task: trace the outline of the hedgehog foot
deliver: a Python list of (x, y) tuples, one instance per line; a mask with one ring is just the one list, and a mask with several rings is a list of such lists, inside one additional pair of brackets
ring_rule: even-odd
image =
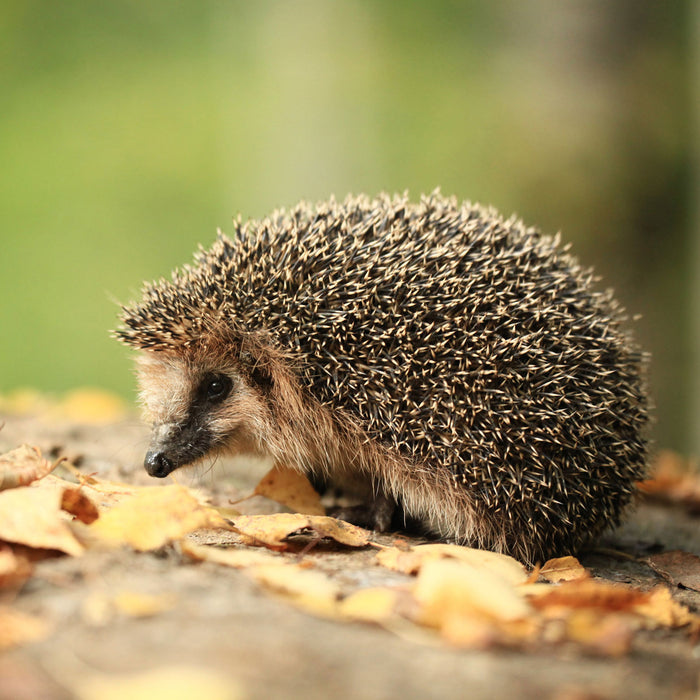
[(386, 532), (391, 529), (392, 519), (397, 506), (394, 500), (387, 496), (381, 495), (375, 497), (372, 502), (355, 506), (344, 507), (332, 510), (330, 514), (339, 519), (367, 529), (374, 530), (380, 532)]

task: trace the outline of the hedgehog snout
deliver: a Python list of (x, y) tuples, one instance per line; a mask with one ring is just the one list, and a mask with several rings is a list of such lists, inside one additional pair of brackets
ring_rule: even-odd
[(163, 478), (172, 472), (175, 468), (172, 461), (164, 452), (155, 450), (149, 450), (146, 455), (144, 461), (144, 466), (148, 474), (151, 476), (159, 478)]
[(183, 424), (171, 423), (155, 424), (153, 428), (151, 443), (144, 459), (144, 467), (149, 475), (158, 478), (163, 478), (178, 468), (194, 463), (206, 455), (212, 447), (212, 437), (210, 431), (198, 421), (190, 420)]

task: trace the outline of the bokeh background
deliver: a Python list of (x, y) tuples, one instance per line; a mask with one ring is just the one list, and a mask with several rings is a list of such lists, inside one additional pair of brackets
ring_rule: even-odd
[(693, 0), (620, 0), (384, 1), (322, 0), (249, 2), (144, 0), (92, 3), (80, 1), (0, 0), (0, 393), (27, 386), (58, 393), (78, 386), (97, 385), (134, 399), (129, 352), (108, 336), (117, 316), (115, 301), (137, 297), (142, 280), (155, 278), (190, 260), (196, 245), (212, 243), (217, 226), (229, 231), (232, 216), (257, 217), (303, 198), (315, 201), (352, 192), (409, 191), (415, 197), (440, 185), (444, 193), (495, 205), (573, 243), (573, 251), (614, 287), (631, 313), (643, 315), (635, 325), (641, 342), (654, 354), (652, 384), (657, 405), (656, 438), (659, 445), (697, 453), (698, 335), (696, 328), (698, 285), (697, 133), (699, 12)]

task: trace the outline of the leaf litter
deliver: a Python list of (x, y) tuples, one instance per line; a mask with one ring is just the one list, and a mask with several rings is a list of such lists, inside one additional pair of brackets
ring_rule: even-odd
[[(35, 551), (55, 550), (74, 557), (103, 547), (128, 547), (143, 553), (174, 544), (186, 560), (238, 568), (264, 589), (306, 612), (339, 621), (361, 621), (396, 631), (411, 629), (420, 637), (460, 647), (535, 649), (555, 645), (568, 645), (588, 653), (620, 657), (631, 649), (637, 630), (684, 627), (696, 637), (700, 631), (700, 618), (678, 602), (664, 584), (646, 592), (633, 586), (596, 579), (573, 557), (555, 558), (532, 572), (510, 556), (448, 544), (380, 546), (366, 530), (314, 512), (226, 517), (193, 490), (178, 484), (143, 487), (114, 483), (78, 474), (79, 483), (54, 475), (37, 449), (25, 446), (0, 457), (1, 483), (11, 485), (0, 493), (0, 591), (18, 589), (32, 574), (32, 564), (22, 555), (23, 547)], [(396, 572), (400, 582), (390, 585), (344, 588), (318, 565), (319, 543), (331, 543), (336, 550), (376, 547), (375, 566)], [(162, 614), (178, 603), (174, 598), (123, 591), (89, 597), (82, 614), (95, 625), (107, 625), (118, 615), (147, 616)], [(0, 648), (7, 648), (50, 635), (50, 624), (6, 606), (0, 608)], [(268, 474), (254, 492), (288, 505), (303, 503), (306, 511), (317, 510), (306, 483), (283, 473)], [(199, 530), (233, 532), (238, 539), (227, 547), (197, 544), (189, 536)], [(676, 556), (672, 565), (696, 572), (697, 561)], [(673, 568), (668, 560), (655, 562), (661, 572)], [(669, 580), (682, 580), (678, 574), (668, 573)], [(77, 476), (66, 466), (67, 477)]]

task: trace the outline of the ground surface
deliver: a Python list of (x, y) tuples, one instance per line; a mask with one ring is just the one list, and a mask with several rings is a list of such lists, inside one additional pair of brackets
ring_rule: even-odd
[[(170, 546), (153, 553), (137, 553), (125, 548), (106, 552), (90, 551), (82, 558), (60, 557), (40, 562), (36, 573), (10, 603), (16, 609), (52, 620), (53, 633), (45, 639), (0, 654), (0, 699), (35, 698), (106, 697), (104, 690), (91, 691), (86, 679), (114, 679), (149, 669), (188, 668), (208, 670), (229, 681), (229, 697), (254, 698), (516, 698), (697, 698), (700, 650), (683, 631), (649, 631), (636, 635), (631, 654), (615, 659), (584, 654), (573, 648), (550, 648), (532, 652), (456, 650), (412, 638), (410, 632), (396, 634), (368, 625), (334, 622), (310, 616), (267, 593), (239, 571), (206, 563), (192, 563)], [(46, 454), (63, 454), (79, 464), (81, 471), (120, 481), (151, 483), (140, 467), (147, 435), (136, 419), (102, 427), (7, 416), (0, 437), (0, 453), (26, 442), (40, 446)], [(601, 544), (631, 557), (600, 551), (583, 555), (580, 560), (598, 576), (650, 588), (662, 580), (642, 559), (651, 551), (680, 549), (700, 556), (699, 520), (678, 507), (643, 504), (627, 524)], [(86, 614), (86, 601), (103, 592), (129, 590), (147, 594), (171, 593), (176, 604), (156, 615), (146, 617), (122, 616), (101, 625), (99, 614)], [(373, 550), (309, 551), (323, 569), (332, 572), (340, 583), (382, 584), (400, 575), (373, 565)], [(201, 485), (222, 503), (237, 487), (246, 488), (220, 466), (198, 477)], [(673, 586), (673, 596), (698, 612), (700, 593)], [(249, 482), (255, 484), (256, 475), (248, 473)], [(245, 506), (255, 509), (255, 500)]]

